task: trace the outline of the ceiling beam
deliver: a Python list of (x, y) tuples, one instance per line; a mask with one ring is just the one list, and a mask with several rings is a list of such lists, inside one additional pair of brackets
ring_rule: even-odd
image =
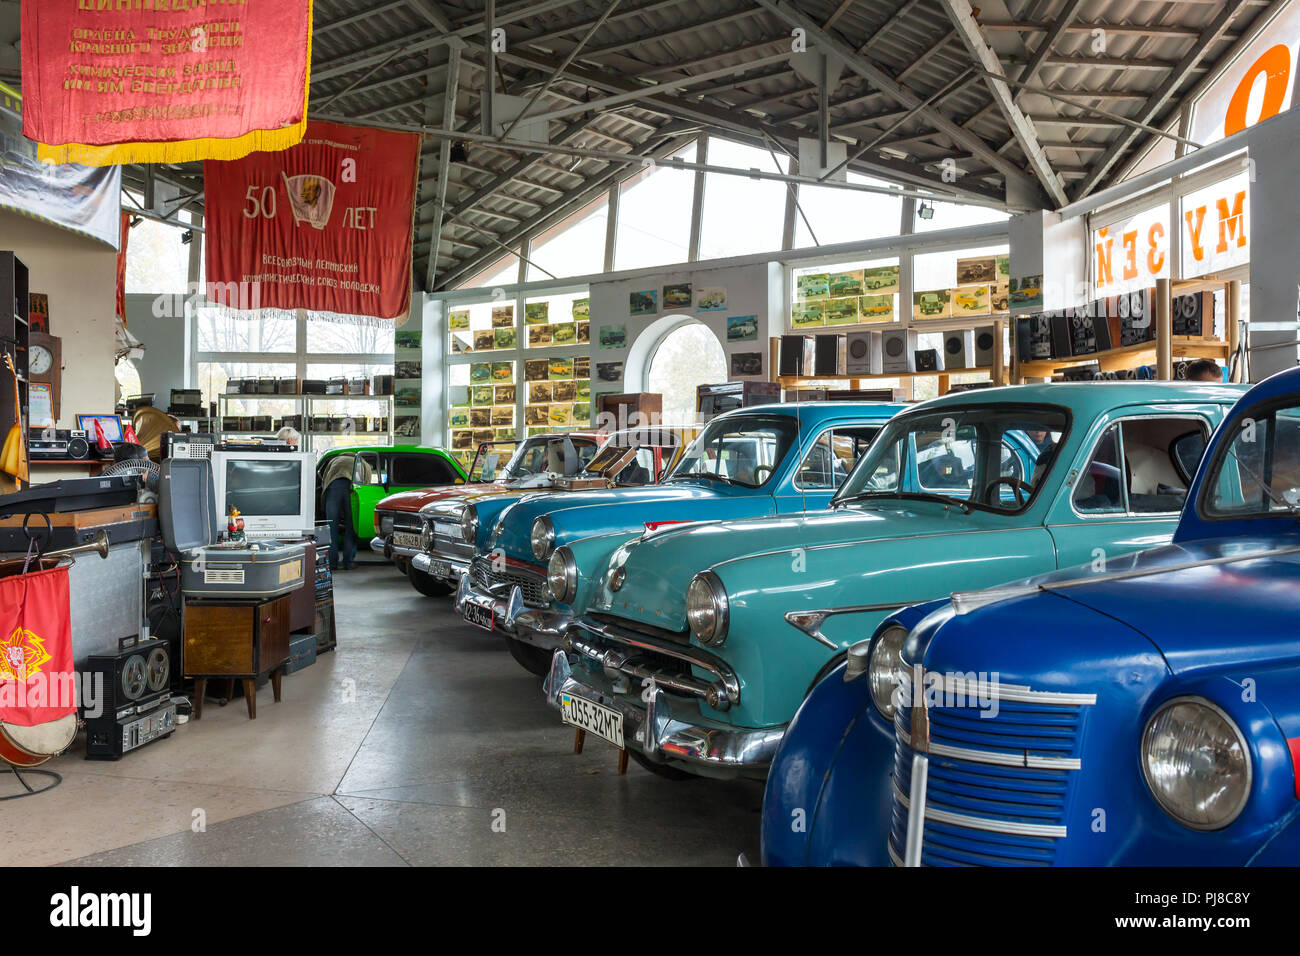
[[(430, 292), (435, 286), (438, 253), (450, 171), (450, 157), (453, 141), (445, 138), (440, 145), (436, 194), (436, 209), (426, 273), (425, 290)], [(448, 72), (443, 97), (442, 129), (449, 131), (454, 130), (456, 125), (456, 103), (458, 91), (461, 44), (453, 44), (449, 49)]]
[[(1044, 62), (1071, 23), (1076, 17), (1084, 0), (1067, 0), (1066, 5), (1056, 17), (1045, 37), (1035, 49), (1026, 67), (1016, 77), (1025, 85), (1033, 82)], [(1015, 98), (1017, 105), (1025, 94), (1022, 90)]]

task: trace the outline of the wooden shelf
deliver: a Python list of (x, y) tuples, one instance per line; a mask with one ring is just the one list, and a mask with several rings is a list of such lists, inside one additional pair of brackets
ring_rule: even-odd
[[(1124, 370), (1144, 365), (1155, 365), (1157, 360), (1157, 342), (1153, 340), (1100, 352), (1058, 359), (1036, 360), (1020, 364), (1020, 374), (1025, 377), (1050, 377), (1055, 371), (1068, 367), (1096, 364), (1104, 371)], [(1171, 357), (1182, 359), (1228, 359), (1229, 347), (1226, 342), (1187, 336), (1171, 336)]]
[(943, 376), (984, 374), (992, 378), (994, 371), (993, 367), (976, 367), (972, 368), (958, 368), (930, 371), (922, 371), (860, 374), (803, 376), (780, 376), (777, 380), (783, 388), (797, 388), (808, 382), (839, 381), (851, 382), (879, 380), (910, 379)]

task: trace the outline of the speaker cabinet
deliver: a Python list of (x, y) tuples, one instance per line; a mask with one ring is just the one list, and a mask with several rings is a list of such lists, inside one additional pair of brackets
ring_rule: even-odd
[(814, 336), (789, 334), (781, 336), (778, 363), (779, 376), (813, 376), (815, 364), (815, 349)]
[(1177, 335), (1200, 337), (1209, 339), (1214, 337), (1215, 309), (1214, 293), (1206, 291), (1173, 297), (1172, 303), (1172, 334)]
[(1044, 314), (1050, 323), (1051, 345), (1052, 358), (1067, 358), (1071, 356), (1071, 320), (1073, 316), (1073, 309), (1059, 310)]
[(917, 342), (917, 332), (909, 329), (890, 329), (882, 332), (881, 348), (882, 352), (882, 373), (915, 372), (915, 354)]
[(975, 332), (971, 330), (957, 330), (943, 333), (943, 353), (942, 358), (946, 369), (963, 369), (975, 366)]
[(846, 374), (881, 374), (881, 333), (876, 331), (848, 332), (846, 346)]
[(996, 353), (1001, 347), (1001, 342), (998, 335), (996, 326), (985, 326), (976, 328), (973, 332), (973, 367), (990, 368), (994, 365)]
[(941, 350), (933, 349), (920, 349), (915, 351), (915, 365), (916, 371), (921, 372), (943, 371), (945, 367), (944, 362), (944, 354)]
[(834, 376), (844, 374), (847, 354), (846, 338), (845, 334), (820, 334), (815, 337), (815, 349), (814, 374), (820, 376)]

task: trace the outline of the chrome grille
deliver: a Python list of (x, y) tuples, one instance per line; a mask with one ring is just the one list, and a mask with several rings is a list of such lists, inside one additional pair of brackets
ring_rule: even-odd
[(418, 535), (422, 530), (423, 524), (418, 513), (408, 512), (393, 512), (384, 514), (392, 517), (394, 530), (411, 532)]
[(493, 570), (490, 560), (477, 559), (472, 562), (470, 569), (471, 584), (476, 588), (490, 593), (497, 597), (504, 599), (508, 597), (512, 587), (518, 585), (521, 589), (525, 605), (540, 609), (549, 605), (549, 594), (546, 589), (544, 578), (538, 575), (524, 572), (509, 567), (503, 572)]
[[(1066, 835), (1066, 818), (1072, 779), (1081, 766), (1081, 741), (1090, 695), (1038, 695), (1026, 688), (1007, 689), (1019, 700), (1005, 699), (1000, 691), (996, 717), (981, 717), (979, 707), (931, 705), (928, 709), (930, 742), (921, 863), (936, 866), (999, 865), (1052, 865), (1059, 840)], [(894, 787), (889, 834), (889, 852), (896, 863), (902, 861), (907, 835), (914, 750), (911, 745), (912, 707), (900, 707), (895, 719), (896, 752), (893, 779)], [(1043, 703), (1033, 698), (1072, 698), (1075, 702)]]

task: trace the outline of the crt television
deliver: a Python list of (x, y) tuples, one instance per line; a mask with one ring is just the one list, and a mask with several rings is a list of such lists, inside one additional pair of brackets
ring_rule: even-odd
[(296, 537), (313, 530), (315, 519), (315, 455), (310, 452), (276, 452), (242, 450), (238, 451), (213, 451), (211, 458), (219, 527), (224, 529), (231, 507), (237, 509), (245, 523), (245, 532), (247, 537)]

